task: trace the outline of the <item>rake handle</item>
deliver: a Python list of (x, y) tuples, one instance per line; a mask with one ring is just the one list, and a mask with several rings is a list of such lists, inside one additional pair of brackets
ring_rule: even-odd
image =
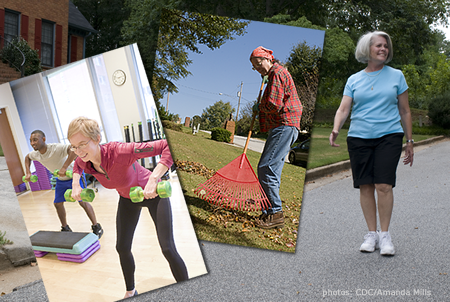
[[(243, 153), (246, 154), (246, 152), (248, 148), (249, 142), (251, 137), (252, 131), (256, 117), (257, 112), (255, 111), (253, 114), (247, 139), (245, 144)], [(257, 104), (259, 104), (261, 97), (262, 92), (264, 87), (264, 78), (263, 78), (260, 89), (259, 94), (257, 100)]]

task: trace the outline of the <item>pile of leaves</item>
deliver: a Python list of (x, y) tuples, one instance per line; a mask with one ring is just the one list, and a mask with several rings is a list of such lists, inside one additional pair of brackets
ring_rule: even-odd
[(203, 165), (203, 164), (197, 162), (182, 160), (175, 160), (175, 164), (177, 168), (177, 169), (190, 173), (198, 175), (203, 176), (208, 179), (212, 177), (216, 172), (214, 169), (210, 169)]
[[(261, 212), (242, 211), (220, 207), (201, 199), (195, 192), (198, 185), (213, 177), (217, 170), (211, 169), (204, 164), (200, 163), (205, 155), (195, 155), (199, 153), (184, 148), (185, 144), (210, 149), (210, 140), (168, 130), (167, 133), (171, 143), (176, 145), (173, 156), (185, 198), (198, 239), (209, 241), (288, 252), (295, 252), (299, 222), (299, 217), (303, 192), (303, 181), (305, 169), (296, 166), (286, 165), (282, 177), (283, 188), (284, 192), (280, 192), (283, 203), (283, 210), (285, 218), (284, 228), (270, 229), (262, 229), (256, 225)], [(223, 160), (221, 155), (219, 161)], [(186, 139), (195, 138), (187, 141)], [(257, 161), (257, 158), (252, 161)]]
[[(234, 227), (239, 233), (248, 232), (256, 232), (261, 239), (271, 241), (279, 245), (284, 245), (289, 248), (296, 247), (297, 230), (285, 225), (285, 228), (267, 229), (262, 229), (257, 227), (256, 224), (259, 216), (255, 216), (248, 212), (229, 210), (211, 205), (212, 209), (212, 212), (207, 219), (209, 223), (225, 228), (230, 228)], [(294, 220), (294, 225), (298, 226), (298, 219)], [(289, 215), (286, 215), (285, 220), (289, 219)]]

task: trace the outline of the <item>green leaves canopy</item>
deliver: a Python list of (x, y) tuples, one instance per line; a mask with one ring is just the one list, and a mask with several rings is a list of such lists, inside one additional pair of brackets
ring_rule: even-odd
[(201, 129), (210, 130), (216, 127), (222, 127), (224, 123), (230, 116), (235, 111), (230, 102), (225, 103), (221, 100), (203, 110), (201, 117), (201, 122), (200, 127)]

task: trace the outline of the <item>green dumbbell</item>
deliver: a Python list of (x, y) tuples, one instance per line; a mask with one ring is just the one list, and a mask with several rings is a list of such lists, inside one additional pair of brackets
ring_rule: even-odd
[[(170, 183), (170, 182), (166, 181), (162, 181), (157, 184), (157, 194), (162, 198), (168, 198), (171, 196), (172, 190)], [(136, 187), (132, 187), (130, 190), (130, 199), (135, 203), (142, 202), (144, 199), (143, 189), (141, 187), (137, 186)]]
[[(90, 189), (86, 188), (81, 191), (81, 200), (85, 202), (91, 202), (93, 201), (95, 197), (95, 193), (93, 189)], [(66, 201), (71, 202), (75, 202), (76, 200), (72, 198), (72, 189), (67, 189), (64, 195)]]
[[(30, 177), (30, 181), (34, 183), (37, 182), (38, 178), (38, 177), (37, 175), (33, 175)], [(23, 182), (29, 182), (26, 180), (26, 176), (23, 176), (22, 179)]]
[[(65, 174), (66, 174), (67, 177), (72, 178), (73, 178), (73, 171), (71, 170), (67, 170)], [(61, 170), (57, 169), (53, 172), (53, 176), (58, 177), (59, 175), (59, 171)]]

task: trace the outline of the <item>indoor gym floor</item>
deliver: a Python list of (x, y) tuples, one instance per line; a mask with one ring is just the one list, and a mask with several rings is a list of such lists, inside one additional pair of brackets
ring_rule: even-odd
[[(67, 302), (92, 301), (98, 302), (107, 301), (116, 301), (122, 299), (125, 292), (125, 285), (115, 246), (116, 238), (115, 221), (118, 199), (117, 191), (103, 188), (97, 181), (98, 192), (92, 204), (98, 221), (104, 229), (104, 234), (100, 240), (101, 248), (83, 263), (74, 263), (57, 260), (56, 254), (50, 253), (42, 258), (37, 258), (38, 264), (50, 302), (63, 301)], [(136, 264), (136, 270), (135, 277), (137, 290), (142, 293), (175, 283), (168, 264), (160, 250), (153, 222), (147, 209), (143, 207), (133, 242), (133, 252)], [(175, 173), (171, 174), (172, 194), (171, 201), (175, 241), (178, 251), (186, 264), (190, 278), (205, 274), (207, 271), (184, 199), (179, 181)], [(17, 197), (30, 235), (40, 230), (53, 231), (59, 231), (61, 227), (53, 204), (54, 196), (54, 190), (47, 190), (24, 193)], [(65, 202), (68, 225), (76, 232), (91, 232), (91, 223), (84, 211), (77, 203)]]

